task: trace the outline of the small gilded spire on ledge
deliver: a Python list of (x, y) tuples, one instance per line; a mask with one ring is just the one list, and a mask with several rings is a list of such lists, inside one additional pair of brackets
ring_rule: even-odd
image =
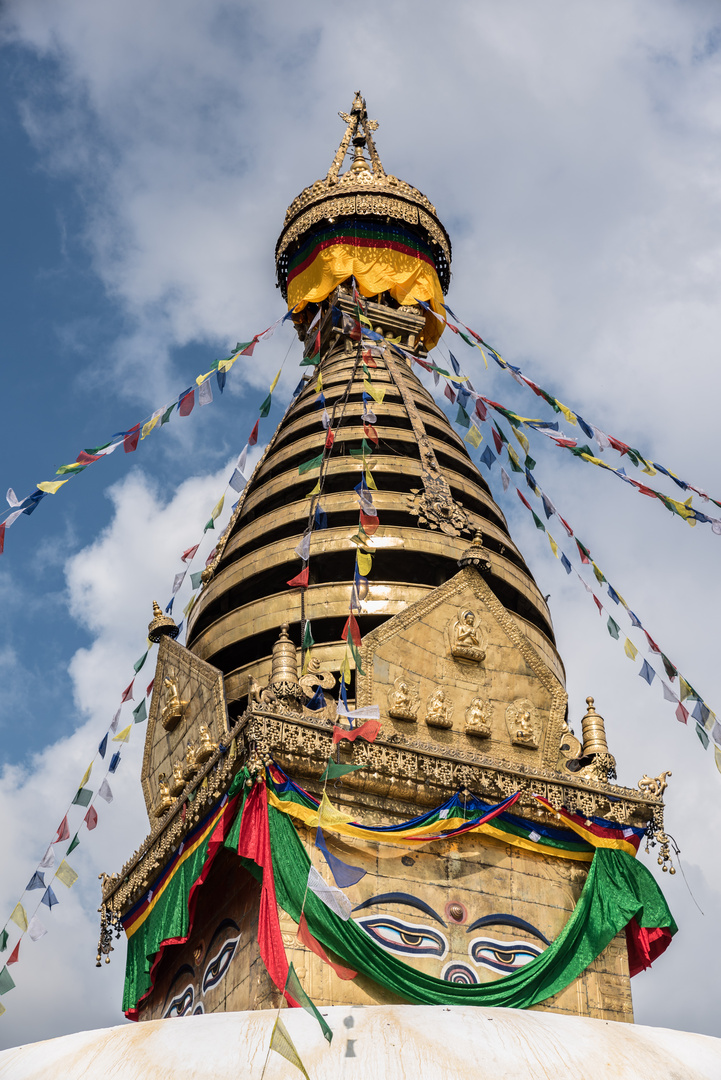
[(473, 567), (482, 573), (489, 573), (491, 569), (491, 563), (483, 544), (483, 535), (481, 531), (477, 530), (470, 545), (457, 562), (460, 568)]
[(170, 616), (163, 613), (158, 603), (153, 600), (153, 618), (148, 627), (148, 639), (156, 644), (164, 636), (168, 636), (173, 639), (177, 638), (179, 631), (178, 627)]

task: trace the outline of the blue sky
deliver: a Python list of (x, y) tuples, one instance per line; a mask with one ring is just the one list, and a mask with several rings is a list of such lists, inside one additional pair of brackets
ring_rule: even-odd
[[(311, 2), (299, 30), (295, 8), (285, 3), (108, 2), (25, 0), (7, 5), (0, 20), (0, 97), (2, 274), (0, 340), (4, 379), (0, 433), (0, 485), (23, 496), (58, 467), (170, 401), (229, 347), (268, 326), (284, 310), (274, 283), (273, 250), (288, 202), (325, 171), (343, 132), (337, 115), (360, 86), (379, 125), (376, 141), (386, 168), (415, 184), (434, 201), (455, 245), (450, 306), (524, 371), (595, 423), (718, 496), (718, 357), (721, 257), (719, 28), (715, 4), (660, 2), (562, 3), (458, 3), (444, 20), (428, 1), (389, 10), (373, 0), (353, 34)], [(0, 564), (0, 677), (0, 812), (12, 825), (2, 837), (0, 903), (8, 914), (51, 837), (140, 655), (152, 600), (166, 600), (181, 551), (195, 542), (293, 339), (287, 325), (232, 372), (224, 398), (150, 435), (133, 456), (118, 453), (86, 470), (9, 530)], [(623, 784), (672, 767), (667, 823), (681, 847), (687, 877), (705, 917), (698, 913), (680, 876), (662, 881), (682, 932), (657, 968), (633, 981), (638, 1021), (719, 1034), (712, 963), (721, 960), (708, 915), (721, 901), (718, 841), (712, 826), (721, 787), (713, 762), (609, 637), (581, 586), (565, 576), (523, 510), (496, 491), (513, 532), (551, 605), (576, 725), (590, 692), (603, 713)], [(537, 478), (654, 636), (713, 706), (721, 701), (716, 640), (719, 540), (706, 525), (691, 528), (612, 478), (538, 440), (533, 442)], [(122, 959), (94, 971), (98, 871), (116, 869), (142, 840), (147, 823), (140, 798), (138, 738), (116, 777), (116, 799), (75, 855), (82, 880), (48, 919), (49, 935), (25, 950), (0, 1028), (0, 1046), (118, 1021)], [(543, 415), (537, 399), (459, 344), (459, 357), (481, 391), (527, 415)], [(291, 348), (261, 443), (270, 434), (298, 378), (299, 344)], [(679, 983), (696, 990), (679, 1003)]]

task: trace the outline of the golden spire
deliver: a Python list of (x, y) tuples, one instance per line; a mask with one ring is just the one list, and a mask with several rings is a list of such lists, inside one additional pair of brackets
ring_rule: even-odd
[(354, 160), (350, 170), (355, 173), (365, 170), (371, 172), (363, 154), (363, 147), (367, 146), (370, 156), (373, 176), (379, 180), (386, 176), (371, 133), (378, 128), (378, 121), (368, 119), (366, 104), (359, 91), (355, 95), (350, 114), (339, 111), (339, 115), (347, 126), (338, 149), (326, 177), (327, 184), (336, 184), (341, 166), (352, 141), (355, 148)]
[(583, 755), (584, 757), (596, 754), (608, 754), (609, 750), (606, 738), (604, 720), (595, 710), (593, 696), (586, 697), (587, 711), (582, 720)]
[(164, 636), (168, 636), (174, 639), (178, 637), (179, 629), (172, 618), (168, 615), (164, 614), (157, 601), (153, 601), (153, 618), (148, 627), (148, 639), (156, 644)]

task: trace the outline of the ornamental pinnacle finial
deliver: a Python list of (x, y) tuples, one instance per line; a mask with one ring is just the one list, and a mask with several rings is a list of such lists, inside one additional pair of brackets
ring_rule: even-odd
[(460, 568), (473, 567), (482, 573), (489, 573), (491, 569), (491, 562), (485, 549), (483, 543), (483, 535), (481, 531), (477, 530), (468, 548), (457, 562)]
[(177, 638), (179, 631), (178, 627), (169, 615), (165, 615), (157, 602), (153, 600), (153, 618), (148, 627), (148, 637), (152, 642), (157, 643), (164, 636), (168, 636), (173, 639)]
[[(359, 91), (355, 94), (350, 113), (339, 112), (339, 117), (348, 125), (326, 177), (326, 182), (331, 185), (336, 185), (342, 164), (352, 141), (355, 148), (353, 161), (350, 171), (356, 174), (363, 172), (371, 173), (376, 180), (386, 176), (371, 133), (378, 128), (378, 122), (368, 118), (365, 100)], [(367, 147), (370, 158), (370, 167), (364, 156), (363, 147)]]
[(606, 738), (604, 720), (595, 710), (593, 696), (586, 697), (587, 711), (582, 720), (583, 753), (584, 757), (596, 754), (609, 754), (608, 746)]

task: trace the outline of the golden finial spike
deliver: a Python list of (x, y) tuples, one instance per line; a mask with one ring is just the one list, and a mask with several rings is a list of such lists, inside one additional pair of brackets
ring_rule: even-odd
[[(375, 178), (385, 178), (385, 173), (371, 133), (377, 129), (379, 123), (368, 118), (365, 100), (359, 91), (355, 94), (350, 113), (339, 112), (339, 116), (347, 125), (340, 144), (326, 177), (326, 182), (333, 186), (337, 182), (340, 170), (352, 139), (355, 147), (355, 155), (351, 170), (355, 172), (366, 170), (373, 173)], [(363, 146), (367, 146), (371, 161), (370, 168), (363, 155)]]
[(153, 601), (153, 618), (148, 627), (148, 638), (151, 642), (156, 643), (160, 641), (161, 637), (168, 636), (174, 639), (178, 636), (179, 630), (173, 619), (168, 615), (164, 614), (157, 601)]
[(604, 720), (595, 710), (593, 696), (586, 697), (587, 711), (582, 720), (583, 753), (584, 757), (589, 755), (609, 753), (606, 737)]

